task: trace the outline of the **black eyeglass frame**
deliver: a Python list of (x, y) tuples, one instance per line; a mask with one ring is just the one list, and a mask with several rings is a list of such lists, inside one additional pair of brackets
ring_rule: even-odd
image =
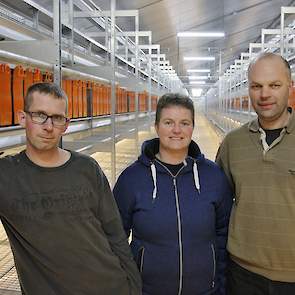
[[(29, 114), (32, 121), (34, 123), (41, 125), (45, 124), (48, 119), (49, 118), (50, 118), (53, 125), (53, 126), (58, 127), (64, 127), (66, 124), (70, 119), (62, 115), (58, 115), (54, 114), (55, 115), (49, 115), (45, 113), (41, 112), (35, 112), (25, 111), (25, 113)], [(36, 121), (34, 115), (38, 115), (37, 114), (41, 115), (40, 114), (44, 115), (44, 119), (41, 123), (41, 121)], [(63, 124), (59, 124), (59, 122), (57, 120), (58, 116), (59, 118), (63, 117), (64, 118), (64, 122), (61, 123)], [(40, 115), (39, 118), (41, 119)]]

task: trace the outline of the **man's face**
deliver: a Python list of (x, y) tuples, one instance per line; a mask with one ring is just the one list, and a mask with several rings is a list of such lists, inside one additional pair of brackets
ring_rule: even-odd
[(257, 61), (250, 69), (248, 77), (249, 85), (249, 95), (254, 109), (259, 117), (259, 121), (262, 127), (268, 129), (275, 129), (284, 127), (288, 118), (287, 105), (288, 107), (288, 99), (292, 85), (287, 69), (282, 60), (278, 57), (274, 57), (270, 58), (265, 58)]
[(188, 147), (191, 141), (193, 130), (193, 126), (192, 115), (190, 110), (181, 106), (170, 106), (163, 109), (161, 112), (159, 123), (155, 126), (160, 142), (160, 149), (164, 150), (168, 153), (172, 153), (182, 151), (187, 154)]
[(52, 115), (66, 116), (66, 101), (62, 99), (57, 99), (53, 97), (49, 94), (45, 94), (37, 92), (33, 92), (33, 98), (32, 103), (27, 111), (27, 112), (20, 112), (19, 116), (21, 126), (25, 128), (26, 130), (27, 146), (27, 150), (32, 150), (36, 152), (41, 152), (46, 151), (53, 150), (57, 148), (62, 135), (66, 130), (68, 126), (68, 121), (62, 126), (54, 126), (52, 122), (52, 118), (48, 118), (44, 124), (40, 124), (33, 122), (31, 115), (28, 112), (32, 112), (41, 113), (51, 116)]

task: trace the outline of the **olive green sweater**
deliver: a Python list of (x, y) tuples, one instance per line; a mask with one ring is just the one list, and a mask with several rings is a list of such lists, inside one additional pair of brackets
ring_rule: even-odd
[(257, 119), (229, 133), (225, 138), (219, 149), (216, 160), (219, 165), (224, 169), (235, 190), (235, 202), (232, 209), (229, 232), (228, 249), (234, 261), (248, 270), (273, 280), (285, 282), (295, 282), (295, 117), (293, 111), (287, 127), (283, 129), (279, 137), (269, 147), (265, 141), (265, 134), (260, 128)]

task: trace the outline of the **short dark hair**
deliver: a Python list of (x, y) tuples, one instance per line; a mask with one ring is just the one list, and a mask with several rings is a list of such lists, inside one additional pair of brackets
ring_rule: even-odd
[(68, 104), (68, 99), (66, 93), (56, 84), (48, 82), (42, 82), (40, 83), (36, 83), (30, 86), (28, 89), (24, 99), (24, 111), (29, 111), (29, 109), (32, 103), (33, 99), (33, 95), (36, 91), (37, 92), (44, 94), (49, 94), (53, 96), (53, 97), (57, 99), (61, 99), (65, 100), (66, 104), (66, 112), (67, 114)]
[(167, 93), (160, 97), (160, 98), (157, 104), (156, 112), (155, 125), (158, 125), (160, 120), (162, 110), (171, 106), (180, 106), (190, 110), (193, 124), (194, 127), (194, 118), (195, 114), (193, 102), (188, 96), (177, 93)]
[(283, 63), (287, 71), (288, 76), (291, 80), (291, 70), (290, 65), (286, 59), (280, 55), (275, 53), (269, 52), (263, 52), (254, 57), (250, 62), (250, 63), (248, 67), (248, 77), (250, 72), (250, 71), (253, 65), (258, 61), (263, 59), (274, 58), (280, 58)]

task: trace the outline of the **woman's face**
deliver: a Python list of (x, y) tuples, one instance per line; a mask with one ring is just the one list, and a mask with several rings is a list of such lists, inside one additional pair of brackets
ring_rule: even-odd
[(166, 153), (178, 153), (182, 151), (187, 154), (189, 144), (190, 144), (194, 126), (193, 127), (192, 115), (190, 110), (182, 106), (172, 105), (164, 108), (161, 112), (159, 123), (155, 125), (155, 128), (159, 138), (160, 142), (160, 150), (165, 150)]

